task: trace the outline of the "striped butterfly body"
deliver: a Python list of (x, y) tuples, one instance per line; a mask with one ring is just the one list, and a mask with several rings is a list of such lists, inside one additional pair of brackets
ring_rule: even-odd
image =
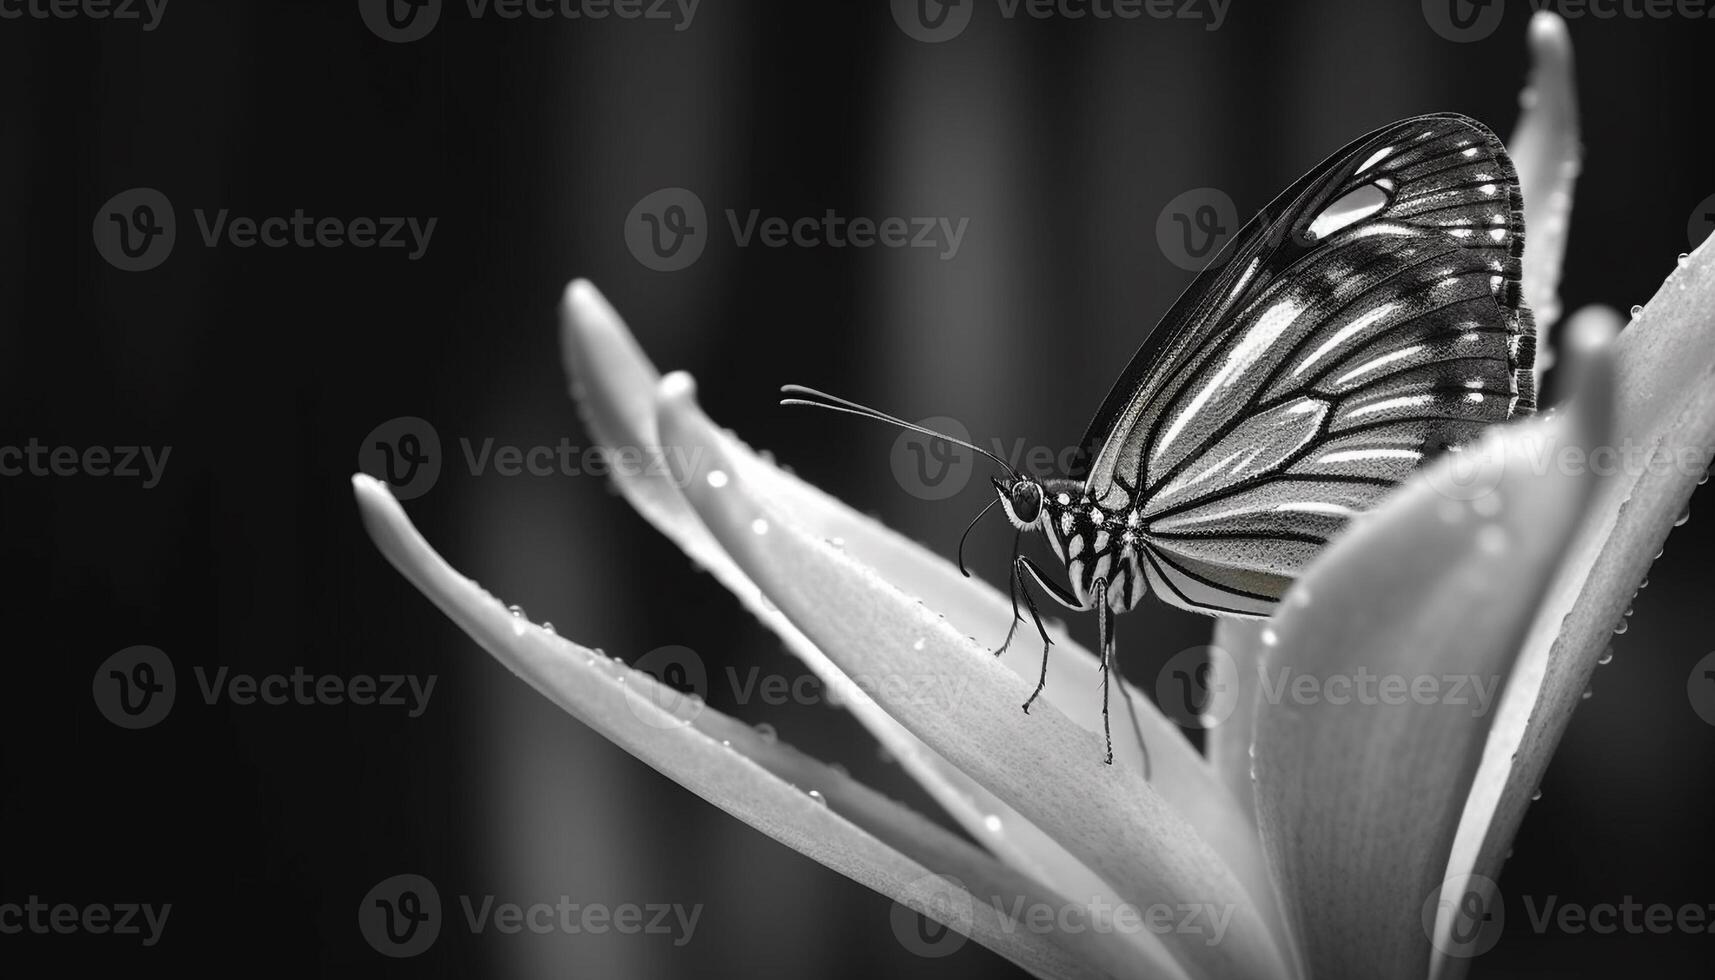
[[(1067, 572), (1066, 587), (1015, 548), (1011, 578), (1014, 618), (1003, 652), (1019, 627), (1021, 595), (1044, 643), (1043, 679), (1049, 642), (1030, 585), (1071, 609), (1096, 611), (1102, 658), (1105, 726), (1114, 614), (1134, 609), (1148, 593), (1197, 613), (1255, 618), (1269, 615), (1296, 577), (1354, 515), (1371, 507), (1426, 460), (1471, 441), (1483, 428), (1533, 410), (1534, 325), (1519, 291), (1524, 219), (1516, 173), (1499, 140), (1485, 126), (1455, 113), (1400, 120), (1350, 143), (1294, 184), (1240, 230), (1184, 293), (1137, 353), (1096, 414), (1069, 477), (1044, 480), (1021, 474), (994, 454), (962, 442), (1000, 464), (1007, 474), (993, 481), (997, 501), (1018, 534), (1041, 531)], [(787, 401), (872, 416), (946, 440), (899, 418), (791, 385)]]

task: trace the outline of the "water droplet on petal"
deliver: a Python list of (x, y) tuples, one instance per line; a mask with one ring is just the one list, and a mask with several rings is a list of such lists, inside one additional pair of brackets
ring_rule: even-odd
[(821, 804), (826, 805), (827, 801), (823, 794), (819, 791), (813, 789), (808, 792), (808, 796), (814, 801)]
[(984, 817), (983, 822), (985, 829), (991, 833), (1000, 833), (1003, 828), (1001, 818), (997, 815), (990, 814)]
[(1540, 788), (1537, 788), (1533, 793), (1531, 797), (1531, 801), (1539, 801), (1542, 797), (1542, 792)]
[(751, 524), (751, 530), (758, 535), (764, 535), (768, 533), (769, 529), (769, 524), (765, 519), (758, 517), (753, 520)]
[(1680, 527), (1688, 523), (1690, 516), (1690, 504), (1688, 502), (1683, 510), (1673, 524), (1674, 527)]
[(548, 621), (544, 621), (540, 626), (541, 629), (550, 634), (557, 635), (557, 632), (552, 623)]
[(1482, 552), (1491, 555), (1499, 555), (1505, 552), (1509, 544), (1509, 537), (1506, 531), (1501, 525), (1489, 524), (1479, 530), (1476, 539), (1478, 547)]
[(925, 649), (925, 639), (920, 637), (913, 642), (912, 649), (916, 651), (921, 651)]
[(1626, 620), (1622, 618), (1613, 628), (1613, 633), (1617, 635), (1627, 632), (1629, 625)]
[(777, 733), (775, 729), (771, 724), (764, 722), (756, 725), (754, 729), (755, 733), (767, 744), (774, 744), (777, 740)]
[(1263, 645), (1271, 647), (1277, 645), (1279, 639), (1276, 631), (1271, 627), (1266, 627), (1261, 631), (1260, 638)]
[(1613, 650), (1610, 646), (1601, 654), (1597, 661), (1598, 665), (1605, 665), (1611, 662), (1613, 658)]
[(1689, 253), (1680, 253), (1677, 257), (1677, 262), (1678, 266), (1683, 268), (1689, 264)]
[(1639, 317), (1645, 308), (1641, 305), (1633, 305), (1630, 309), (1630, 315), (1634, 318)]
[(730, 481), (727, 472), (718, 469), (710, 471), (707, 475), (706, 479), (709, 486), (718, 489), (726, 487)]
[(727, 749), (731, 749), (731, 744), (730, 740), (723, 739), (720, 743), (722, 747)]
[(829, 542), (833, 547), (841, 549), (845, 547), (846, 543), (844, 537), (837, 536), (829, 539)]

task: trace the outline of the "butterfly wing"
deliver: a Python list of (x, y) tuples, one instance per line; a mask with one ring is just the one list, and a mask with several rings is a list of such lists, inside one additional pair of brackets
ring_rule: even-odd
[(1403, 120), (1356, 140), (1302, 178), (1245, 226), (1179, 300), (1111, 392), (1084, 439), (1083, 472), (1088, 495), (1110, 511), (1141, 509), (1145, 572), (1162, 598), (1198, 612), (1266, 616), (1294, 578), (1351, 516), (1372, 506), (1427, 458), (1472, 440), (1482, 428), (1533, 409), (1534, 326), (1519, 292), (1524, 217), (1516, 173), (1497, 137), (1473, 119), (1446, 113)]

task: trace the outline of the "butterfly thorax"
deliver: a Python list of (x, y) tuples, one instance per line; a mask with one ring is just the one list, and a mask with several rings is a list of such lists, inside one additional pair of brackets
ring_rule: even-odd
[(1112, 612), (1124, 612), (1136, 607), (1147, 592), (1142, 566), (1144, 542), (1141, 502), (1110, 494), (1101, 505), (1088, 495), (1084, 483), (1071, 480), (1057, 479), (1043, 481), (1044, 499), (1041, 524), (1058, 558), (1065, 563), (1072, 591), (1080, 602), (1092, 607), (1091, 597), (1097, 582), (1106, 582), (1106, 600)]

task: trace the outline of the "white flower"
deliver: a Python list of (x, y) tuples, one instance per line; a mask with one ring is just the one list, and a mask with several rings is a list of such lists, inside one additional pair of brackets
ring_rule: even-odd
[[(701, 414), (687, 375), (660, 377), (605, 299), (585, 281), (567, 289), (561, 329), (566, 361), (592, 434), (607, 447), (665, 447), (674, 473), (615, 477), (635, 508), (733, 591), (831, 689), (851, 689), (851, 678), (908, 677), (914, 690), (960, 691), (959, 698), (918, 698), (884, 683), (846, 706), (977, 843), (973, 844), (832, 769), (595, 651), (522, 620), (431, 551), (381, 482), (354, 477), (360, 512), (382, 554), (479, 644), (561, 707), (680, 784), (784, 844), (957, 930), (1041, 977), (1455, 977), (1467, 962), (1454, 931), (1468, 881), (1491, 881), (1608, 637), (1702, 474), (1679, 467), (1632, 467), (1610, 475), (1542, 463), (1546, 448), (1624, 446), (1665, 454), (1715, 445), (1715, 334), (1705, 324), (1715, 296), (1715, 255), (1707, 245), (1682, 264), (1628, 331), (1604, 346), (1611, 313), (1580, 314), (1596, 339), (1571, 408), (1491, 432), (1481, 450), (1502, 461), (1493, 493), (1463, 502), (1435, 490), (1456, 462), (1449, 457), (1411, 481), (1327, 548), (1266, 625), (1221, 621), (1216, 632), (1240, 709), (1210, 733), (1205, 757), (1146, 698), (1132, 698), (1153, 768), (1145, 781), (1137, 744), (1119, 739), (1115, 766), (1104, 766), (1094, 657), (1058, 632), (1043, 706), (1027, 715), (1017, 708), (1036, 683), (1036, 650), (989, 653), (1012, 617), (1007, 597), (761, 458)], [(1538, 69), (1513, 148), (1529, 209), (1526, 289), (1546, 328), (1551, 319), (1577, 150), (1568, 40), (1559, 19), (1539, 13), (1530, 30)], [(1448, 676), (1504, 681), (1494, 712), (1444, 700), (1341, 703), (1262, 697), (1253, 679), (1283, 666), (1299, 677)], [(1076, 910), (1089, 929), (1037, 928), (1012, 916), (1019, 909)], [(1210, 915), (1193, 929), (1180, 912), (1195, 907)]]

